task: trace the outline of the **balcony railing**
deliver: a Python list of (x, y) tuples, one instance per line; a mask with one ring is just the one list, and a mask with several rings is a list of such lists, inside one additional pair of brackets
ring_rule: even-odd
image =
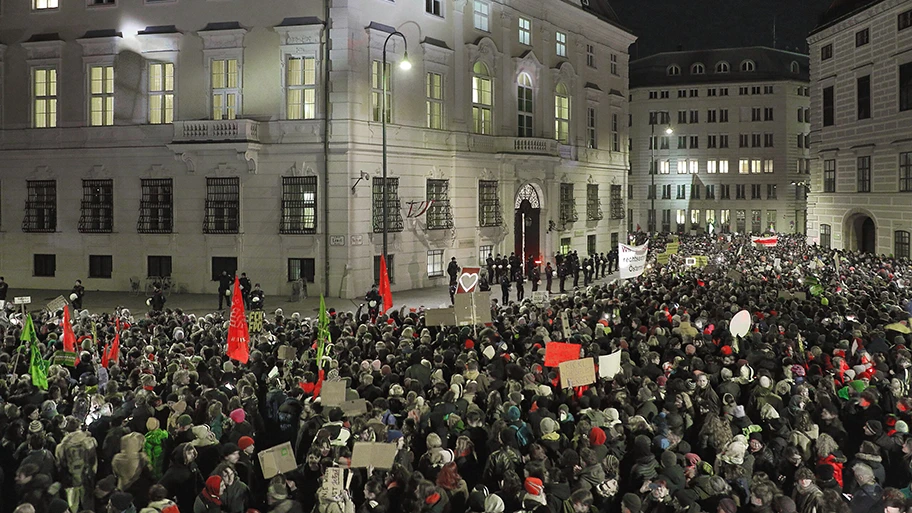
[(174, 126), (174, 141), (185, 142), (215, 142), (240, 141), (259, 142), (258, 122), (245, 119), (238, 119), (234, 120), (211, 120), (189, 121), (175, 121)]
[(552, 139), (521, 137), (498, 137), (497, 153), (508, 153), (529, 154), (553, 156), (558, 156), (559, 146), (558, 141)]

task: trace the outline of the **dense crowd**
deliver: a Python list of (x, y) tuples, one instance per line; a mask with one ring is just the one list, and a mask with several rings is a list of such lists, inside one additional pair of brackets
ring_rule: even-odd
[[(538, 305), (529, 300), (492, 306), (493, 325), (474, 327), (425, 326), (423, 310), (400, 308), (372, 318), (370, 313), (330, 312), (331, 346), (321, 382), (316, 359), (316, 320), (280, 311), (267, 315), (263, 333), (253, 337), (250, 362), (242, 365), (225, 357), (227, 319), (223, 313), (197, 316), (167, 309), (146, 314), (77, 312), (73, 319), (80, 352), (74, 366), (51, 365), (47, 392), (33, 386), (27, 358), (18, 354), (22, 319), (8, 310), (0, 316), (4, 336), (0, 372), (0, 513), (124, 512), (129, 513), (361, 512), (500, 513), (671, 512), (910, 513), (912, 470), (912, 356), (906, 283), (909, 262), (866, 254), (831, 251), (782, 235), (776, 247), (755, 247), (743, 236), (682, 236), (678, 253), (660, 266), (654, 256), (665, 248), (665, 237), (653, 238), (649, 268), (640, 278), (574, 289)], [(543, 366), (546, 346), (551, 340), (582, 344), (581, 357), (597, 357), (621, 350), (621, 373), (587, 386), (562, 389), (556, 368)], [(323, 479), (329, 467), (349, 468), (355, 441), (390, 442), (399, 448), (392, 468), (350, 469), (342, 492)], [(340, 379), (369, 404), (366, 415), (322, 406), (321, 386)], [(266, 480), (257, 454), (286, 441), (292, 445), (298, 468)], [(42, 352), (47, 357), (61, 349), (61, 313), (34, 314)], [(750, 312), (753, 327), (745, 337), (732, 337), (728, 324), (741, 309)], [(120, 328), (121, 355), (106, 368), (100, 365), (100, 352)], [(278, 360), (281, 345), (297, 348), (295, 359)], [(687, 265), (690, 255), (708, 256), (709, 266)]]

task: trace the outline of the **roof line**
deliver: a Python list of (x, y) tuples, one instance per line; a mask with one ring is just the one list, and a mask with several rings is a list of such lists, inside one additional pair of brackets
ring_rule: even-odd
[(799, 56), (804, 57), (809, 57), (809, 55), (807, 54), (774, 48), (762, 45), (753, 45), (751, 46), (718, 48), (695, 49), (691, 50), (670, 51), (661, 52), (645, 57), (631, 61), (631, 63), (642, 61), (655, 57), (665, 55), (704, 52), (715, 52), (735, 50), (758, 49), (762, 49)]

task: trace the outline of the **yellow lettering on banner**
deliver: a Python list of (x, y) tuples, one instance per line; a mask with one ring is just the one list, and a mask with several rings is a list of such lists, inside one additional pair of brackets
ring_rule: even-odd
[(248, 325), (250, 333), (260, 333), (263, 331), (264, 321), (264, 311), (248, 311), (247, 314)]
[(663, 252), (664, 253), (659, 253), (656, 255), (656, 259), (657, 263), (663, 265), (667, 265), (669, 261), (670, 255), (669, 253)]

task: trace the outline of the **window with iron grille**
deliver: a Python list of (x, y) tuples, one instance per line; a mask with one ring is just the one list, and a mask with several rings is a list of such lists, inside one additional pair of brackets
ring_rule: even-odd
[(308, 283), (314, 283), (315, 279), (315, 258), (288, 258), (288, 282), (293, 282), (303, 277)]
[(599, 191), (599, 184), (587, 184), (587, 219), (591, 221), (595, 221), (603, 219), (603, 214), (600, 206)]
[(836, 192), (836, 159), (824, 160), (824, 192)]
[(141, 179), (141, 187), (142, 195), (140, 207), (140, 215), (137, 225), (137, 233), (172, 233), (173, 229), (173, 179)]
[(444, 276), (444, 250), (440, 249), (436, 250), (429, 250), (427, 253), (427, 272), (429, 278), (440, 277)]
[(751, 219), (752, 233), (759, 233), (762, 231), (761, 218), (761, 210), (751, 210)]
[(427, 228), (431, 230), (448, 229), (453, 228), (453, 221), (448, 194), (448, 190), (449, 180), (442, 179), (428, 179), (426, 183), (427, 193), (427, 201), (431, 204), (427, 211)]
[(561, 224), (566, 224), (575, 222), (579, 219), (575, 208), (575, 201), (573, 192), (574, 184), (570, 183), (560, 183), (560, 220)]
[[(398, 195), (398, 186), (399, 178), (387, 177), (387, 232), (399, 232), (403, 231), (403, 221), (401, 216), (400, 203)], [(374, 177), (372, 181), (372, 204), (373, 208), (372, 217), (373, 233), (383, 233), (384, 229), (383, 214), (383, 179), (380, 177)]]
[[(386, 255), (387, 272), (390, 283), (395, 283), (395, 276), (394, 269), (395, 255), (391, 254)], [(375, 285), (380, 283), (380, 255), (376, 255), (374, 258), (373, 272)]]
[(56, 232), (57, 219), (56, 200), (56, 180), (28, 180), (27, 187), (26, 211), (22, 227), (23, 232)]
[(480, 180), (478, 192), (479, 204), (479, 225), (482, 227), (488, 227), (501, 226), (502, 220), (498, 190), (498, 181), (484, 180)]
[(239, 178), (234, 176), (229, 178), (207, 178), (207, 195), (205, 203), (205, 215), (203, 232), (209, 234), (224, 234), (239, 233), (239, 217), (240, 205)]
[(899, 192), (908, 192), (912, 191), (912, 152), (904, 152), (899, 154)]
[(110, 233), (113, 229), (113, 180), (109, 179), (102, 180), (83, 180), (83, 199), (81, 203), (81, 210), (78, 228), (80, 233)]
[(316, 209), (317, 181), (315, 176), (307, 176), (305, 177), (282, 177), (283, 190), (282, 203), (282, 217), (280, 229), (281, 234), (311, 234), (316, 233)]
[(624, 219), (624, 206), (621, 194), (622, 189), (620, 185), (611, 185), (611, 194), (610, 198), (611, 216), (612, 219)]

